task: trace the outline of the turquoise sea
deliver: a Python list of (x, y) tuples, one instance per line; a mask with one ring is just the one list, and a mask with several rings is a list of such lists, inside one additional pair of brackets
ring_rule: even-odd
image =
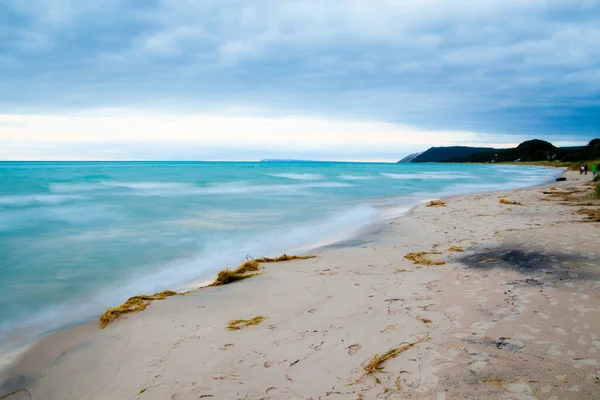
[(560, 172), (545, 168), (483, 165), (286, 162), (1, 162), (0, 167), (0, 344), (33, 339), (48, 331), (95, 318), (107, 307), (117, 305), (132, 295), (187, 287), (190, 283), (210, 280), (221, 268), (237, 266), (246, 256), (274, 256), (283, 252), (294, 253), (351, 237), (366, 226), (404, 213), (423, 200), (455, 194), (532, 186), (553, 180)]

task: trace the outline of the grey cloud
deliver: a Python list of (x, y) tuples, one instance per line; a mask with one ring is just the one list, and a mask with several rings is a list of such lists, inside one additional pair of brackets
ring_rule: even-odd
[[(199, 110), (233, 106), (256, 105), (283, 113), (296, 112), (410, 123), (426, 128), (469, 129), (483, 132), (534, 133), (559, 136), (569, 128), (584, 136), (600, 130), (600, 123), (590, 119), (600, 102), (600, 1), (465, 1), (398, 2), (389, 0), (363, 1), (220, 1), (158, 0), (130, 5), (114, 0), (90, 3), (61, 0), (37, 0), (29, 2), (12, 1), (15, 29), (22, 32), (8, 58), (21, 61), (10, 67), (11, 79), (0, 82), (0, 105), (16, 110), (34, 106), (50, 108), (93, 107), (97, 105), (178, 107)], [(36, 38), (45, 38), (53, 44), (52, 51), (36, 49)]]

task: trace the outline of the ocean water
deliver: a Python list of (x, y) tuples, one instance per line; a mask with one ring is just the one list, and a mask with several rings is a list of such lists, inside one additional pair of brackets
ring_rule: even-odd
[(34, 339), (46, 332), (97, 317), (105, 308), (119, 304), (132, 295), (189, 287), (190, 283), (208, 280), (225, 267), (236, 267), (248, 254), (255, 257), (300, 252), (322, 245), (350, 238), (367, 225), (405, 213), (421, 201), (446, 195), (532, 186), (553, 180), (560, 172), (544, 168), (484, 165), (341, 163), (115, 162), (2, 162), (0, 166), (0, 344)]

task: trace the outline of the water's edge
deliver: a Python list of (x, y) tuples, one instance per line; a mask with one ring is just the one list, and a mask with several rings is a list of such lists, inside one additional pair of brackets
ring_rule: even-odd
[[(375, 219), (372, 222), (361, 227), (351, 236), (338, 241), (324, 244), (307, 249), (304, 249), (304, 253), (327, 251), (330, 248), (350, 245), (354, 242), (359, 242), (368, 235), (371, 236), (384, 226), (391, 219), (401, 218), (411, 213), (421, 204), (430, 200), (440, 198), (448, 198), (460, 197), (485, 192), (518, 190), (546, 185), (554, 180), (554, 178), (528, 186), (511, 189), (505, 189), (477, 191), (437, 197), (428, 197), (420, 199), (409, 205), (403, 204), (404, 210), (397, 214), (385, 219)], [(78, 322), (65, 325), (43, 333), (39, 336), (33, 337), (31, 341), (18, 347), (0, 349), (4, 352), (0, 356), (0, 372), (11, 365), (32, 346), (44, 337), (50, 335), (70, 329), (74, 327), (89, 324), (93, 324), (97, 316), (92, 316)], [(190, 284), (195, 284), (200, 280), (205, 281), (212, 280), (216, 274), (209, 275), (204, 275), (190, 281)], [(136, 293), (130, 293), (131, 296)], [(560, 169), (558, 171), (565, 171)]]

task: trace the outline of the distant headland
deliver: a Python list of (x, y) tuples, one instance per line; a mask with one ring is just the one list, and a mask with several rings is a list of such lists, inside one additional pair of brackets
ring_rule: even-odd
[(402, 159), (397, 163), (422, 163), (429, 162), (452, 163), (485, 163), (508, 162), (535, 162), (539, 161), (550, 162), (558, 161), (569, 162), (598, 159), (600, 158), (600, 137), (590, 141), (586, 146), (568, 147), (557, 147), (549, 142), (537, 139), (525, 141), (514, 148), (501, 149), (481, 147), (454, 146), (446, 147), (432, 147), (422, 153), (414, 153)]

